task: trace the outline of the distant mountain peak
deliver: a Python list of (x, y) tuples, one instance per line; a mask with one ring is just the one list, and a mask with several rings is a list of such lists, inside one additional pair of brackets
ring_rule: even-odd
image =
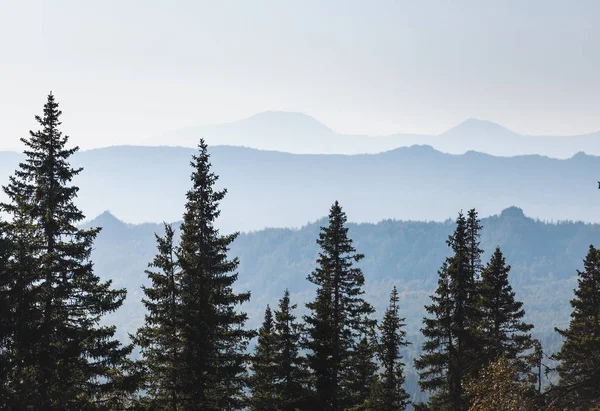
[(332, 130), (311, 116), (303, 113), (297, 112), (279, 111), (271, 110), (258, 113), (246, 118), (229, 124), (233, 124), (266, 130), (300, 130), (304, 132), (323, 134), (329, 134), (334, 132)]
[(514, 206), (512, 206), (505, 209), (501, 212), (500, 217), (516, 218), (517, 219), (526, 218), (525, 214), (521, 208)]
[(441, 134), (440, 136), (449, 138), (470, 137), (491, 137), (498, 138), (519, 136), (519, 134), (512, 131), (499, 124), (490, 121), (472, 118), (470, 118)]
[(105, 227), (109, 226), (113, 227), (127, 224), (120, 220), (112, 214), (109, 210), (105, 210), (105, 211), (84, 225), (87, 227)]

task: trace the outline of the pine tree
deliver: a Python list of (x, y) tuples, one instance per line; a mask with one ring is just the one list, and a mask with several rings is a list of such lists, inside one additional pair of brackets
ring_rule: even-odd
[(379, 355), (381, 364), (383, 369), (378, 386), (375, 405), (375, 409), (383, 411), (394, 411), (405, 410), (410, 403), (409, 398), (409, 394), (404, 390), (403, 386), (405, 379), (404, 370), (405, 364), (402, 362), (401, 349), (410, 344), (406, 341), (405, 318), (401, 318), (399, 314), (399, 298), (397, 289), (394, 285), (390, 298), (390, 304), (384, 315), (382, 322), (379, 327), (380, 334)]
[(158, 251), (149, 268), (155, 268), (159, 271), (147, 269), (146, 273), (151, 281), (151, 287), (143, 287), (145, 297), (142, 301), (147, 311), (145, 318), (145, 323), (137, 332), (133, 339), (134, 343), (139, 346), (143, 364), (146, 374), (146, 389), (150, 401), (155, 409), (174, 410), (182, 409), (180, 371), (182, 367), (182, 348), (183, 344), (181, 332), (182, 327), (181, 312), (181, 275), (176, 258), (176, 248), (174, 244), (174, 229), (165, 222), (164, 226), (165, 232), (164, 237), (155, 234)]
[(506, 262), (501, 250), (498, 246), (482, 273), (482, 281), (480, 287), (482, 319), (482, 328), (484, 336), (482, 361), (486, 365), (502, 357), (514, 363), (522, 374), (531, 370), (531, 365), (528, 356), (535, 347), (535, 342), (532, 338), (530, 332), (534, 326), (523, 322), (525, 314), (523, 303), (515, 299), (515, 294), (509, 282), (508, 276), (511, 268)]
[(308, 383), (308, 377), (304, 359), (300, 354), (301, 327), (296, 322), (296, 317), (293, 313), (297, 306), (290, 303), (290, 291), (286, 289), (284, 295), (279, 302), (279, 308), (275, 313), (276, 352), (275, 361), (277, 365), (276, 374), (276, 389), (280, 410), (285, 411), (293, 411), (297, 409), (307, 409), (307, 398), (309, 394), (307, 387)]
[(353, 393), (346, 389), (353, 370), (348, 368), (348, 364), (359, 364), (352, 360), (355, 345), (361, 336), (367, 319), (374, 309), (362, 299), (364, 280), (363, 272), (353, 265), (365, 257), (356, 252), (348, 235), (347, 218), (337, 200), (330, 209), (328, 227), (322, 227), (317, 242), (321, 249), (315, 271), (308, 276), (309, 281), (317, 286), (317, 294), (315, 300), (307, 304), (309, 315), (305, 316), (306, 330), (306, 347), (309, 352), (307, 356), (309, 366), (313, 373), (317, 398), (316, 410), (335, 411), (356, 406), (352, 399)]
[(215, 190), (214, 186), (218, 178), (211, 170), (206, 143), (201, 139), (198, 153), (193, 156), (192, 188), (188, 191), (183, 222), (181, 226), (181, 242), (177, 255), (181, 271), (182, 335), (183, 340), (182, 357), (185, 366), (181, 371), (181, 391), (185, 404), (184, 409), (221, 410), (242, 409), (245, 400), (243, 390), (247, 382), (246, 366), (250, 358), (245, 349), (255, 332), (244, 329), (247, 313), (237, 311), (237, 307), (250, 299), (250, 292), (235, 293), (232, 288), (237, 278), (236, 270), (239, 263), (238, 258), (228, 259), (229, 247), (239, 233), (221, 235), (214, 224), (220, 213), (219, 204), (226, 194), (226, 190)]
[(578, 271), (578, 286), (575, 292), (575, 298), (570, 301), (573, 309), (569, 326), (566, 330), (555, 329), (564, 339), (561, 350), (553, 357), (560, 362), (557, 368), (560, 377), (558, 393), (564, 405), (573, 410), (585, 410), (600, 406), (600, 251), (591, 245), (584, 261), (584, 271)]
[(111, 289), (111, 281), (103, 282), (94, 273), (90, 258), (93, 242), (100, 229), (81, 229), (77, 226), (85, 217), (73, 202), (79, 190), (70, 183), (82, 170), (71, 168), (69, 160), (79, 147), (67, 148), (68, 138), (59, 131), (61, 112), (51, 93), (44, 107), (44, 114), (35, 118), (42, 128), (21, 141), (26, 145), (25, 158), (3, 189), (9, 202), (0, 204), (0, 210), (12, 217), (6, 227), (11, 244), (11, 254), (7, 273), (12, 295), (10, 310), (13, 314), (12, 349), (14, 357), (11, 382), (11, 400), (21, 409), (28, 407), (47, 410), (114, 407), (121, 403), (126, 391), (135, 388), (125, 374), (125, 368), (132, 364), (126, 359), (133, 347), (122, 346), (114, 339), (115, 327), (98, 324), (103, 316), (118, 309), (125, 298), (127, 291)]
[(277, 368), (277, 359), (276, 352), (277, 348), (273, 317), (270, 307), (267, 305), (265, 312), (263, 323), (258, 333), (258, 339), (254, 354), (251, 361), (251, 369), (254, 373), (250, 378), (250, 387), (252, 394), (250, 402), (250, 409), (254, 411), (276, 411), (280, 409), (276, 390)]
[(424, 308), (433, 318), (425, 318), (422, 332), (426, 339), (423, 348), (423, 354), (415, 362), (415, 366), (420, 372), (420, 385), (423, 390), (435, 392), (430, 402), (439, 408), (455, 411), (465, 410), (469, 405), (463, 391), (463, 385), (466, 378), (477, 374), (481, 366), (477, 355), (478, 351), (480, 318), (477, 302), (477, 276), (476, 262), (480, 253), (478, 246), (478, 232), (481, 228), (476, 217), (476, 213), (472, 210), (467, 221), (461, 211), (456, 221), (456, 229), (446, 242), (454, 254), (447, 258), (439, 272), (438, 288), (432, 297), (432, 304)]

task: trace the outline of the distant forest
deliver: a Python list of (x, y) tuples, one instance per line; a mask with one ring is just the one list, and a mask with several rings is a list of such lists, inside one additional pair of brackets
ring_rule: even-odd
[[(94, 265), (96, 241), (114, 241), (116, 255), (125, 253), (118, 239), (101, 238), (101, 228), (88, 224), (75, 202), (79, 189), (72, 180), (86, 171), (70, 163), (78, 148), (60, 131), (62, 111), (51, 93), (38, 120), (39, 128), (24, 139), (24, 158), (3, 188), (7, 200), (0, 204), (0, 383), (0, 409), (53, 410), (386, 410), (600, 410), (600, 250), (585, 242), (598, 234), (579, 224), (536, 225), (516, 208), (505, 210), (504, 216), (487, 219), (485, 228), (476, 209), (458, 210), (456, 218), (429, 231), (431, 238), (414, 235), (421, 227), (405, 223), (403, 235), (392, 245), (381, 241), (392, 222), (383, 222), (370, 231), (378, 240), (362, 236), (360, 242), (352, 240), (365, 226), (349, 224), (342, 204), (335, 200), (325, 219), (308, 231), (313, 238), (286, 237), (286, 230), (270, 230), (259, 245), (255, 234), (223, 233), (216, 226), (227, 191), (213, 170), (206, 143), (201, 139), (190, 161), (189, 185), (179, 227), (167, 224), (142, 241), (154, 241), (154, 254), (147, 259), (142, 292), (129, 291), (144, 306), (144, 315), (129, 336), (122, 336), (112, 321), (130, 304), (118, 272), (109, 280), (96, 271), (110, 266), (110, 256), (102, 256), (104, 268)], [(289, 261), (290, 272), (261, 272), (261, 266), (243, 267), (245, 261), (264, 248), (279, 250), (270, 258)], [(552, 324), (554, 295), (572, 290), (571, 313), (562, 324)], [(560, 273), (582, 259), (573, 284), (564, 276), (546, 284), (548, 277), (534, 277), (540, 267)], [(247, 312), (251, 299), (261, 301), (261, 294), (278, 299), (261, 307), (262, 323), (252, 326)], [(402, 272), (403, 287), (383, 279), (373, 288), (371, 272)], [(535, 293), (529, 304), (538, 308), (534, 315), (527, 315), (522, 297), (523, 289)], [(555, 249), (558, 242), (547, 234), (558, 227), (570, 241)], [(517, 220), (524, 230), (501, 230), (506, 218)], [(392, 253), (400, 254), (403, 267), (386, 266)], [(512, 261), (522, 264), (532, 254), (538, 266), (511, 266)], [(257, 288), (249, 289), (248, 272), (260, 278)], [(506, 254), (503, 244), (509, 234), (514, 247)], [(407, 301), (423, 303), (418, 308), (405, 306)], [(534, 320), (545, 324), (537, 334)], [(238, 275), (241, 270), (247, 271), (243, 283)], [(567, 257), (555, 258), (566, 250)]]

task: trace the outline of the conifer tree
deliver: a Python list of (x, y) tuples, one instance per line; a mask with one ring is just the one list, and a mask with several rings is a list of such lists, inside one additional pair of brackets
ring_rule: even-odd
[(252, 394), (250, 402), (250, 409), (254, 411), (276, 411), (280, 409), (276, 390), (277, 368), (277, 357), (276, 352), (277, 348), (273, 317), (270, 307), (267, 305), (265, 312), (263, 323), (258, 333), (258, 339), (254, 354), (251, 361), (251, 369), (254, 373), (250, 378), (250, 387)]
[(147, 393), (154, 409), (175, 410), (182, 409), (180, 371), (182, 367), (182, 348), (183, 344), (181, 332), (182, 327), (181, 310), (181, 275), (176, 257), (176, 248), (174, 244), (174, 229), (165, 222), (164, 226), (165, 232), (164, 237), (155, 234), (158, 252), (149, 267), (158, 271), (147, 269), (146, 273), (151, 281), (151, 287), (142, 287), (145, 295), (142, 301), (147, 311), (145, 318), (145, 323), (137, 332), (133, 339), (134, 343), (139, 346), (146, 375), (145, 385)]
[(523, 322), (525, 313), (522, 302), (516, 300), (508, 278), (511, 267), (507, 265), (504, 257), (499, 247), (497, 247), (489, 262), (483, 271), (480, 289), (482, 320), (482, 331), (484, 336), (483, 345), (483, 364), (488, 364), (502, 357), (516, 366), (522, 374), (531, 370), (531, 365), (527, 356), (536, 347), (530, 333), (534, 326)]
[(67, 148), (68, 138), (59, 131), (61, 111), (51, 93), (44, 107), (44, 115), (35, 117), (41, 129), (20, 140), (26, 145), (25, 158), (3, 189), (9, 202), (0, 204), (0, 211), (11, 216), (6, 228), (11, 244), (11, 252), (8, 270), (8, 281), (12, 297), (10, 310), (14, 315), (11, 350), (14, 356), (10, 385), (13, 407), (52, 410), (115, 407), (122, 403), (126, 391), (135, 388), (124, 371), (131, 363), (126, 359), (133, 347), (122, 346), (114, 339), (115, 327), (100, 324), (101, 317), (121, 307), (127, 291), (111, 289), (111, 281), (103, 282), (94, 273), (90, 258), (93, 242), (100, 229), (81, 229), (77, 226), (85, 217), (73, 202), (79, 190), (70, 183), (82, 170), (70, 167), (69, 159), (79, 147)]
[(405, 379), (404, 369), (405, 365), (402, 360), (401, 349), (410, 344), (406, 341), (405, 318), (401, 318), (399, 314), (399, 298), (397, 289), (394, 285), (390, 298), (390, 303), (384, 315), (382, 322), (379, 327), (380, 335), (379, 356), (383, 372), (381, 373), (376, 396), (375, 409), (383, 411), (394, 411), (405, 410), (410, 403), (409, 398), (409, 394), (404, 390), (403, 386)]
[(349, 382), (349, 364), (358, 362), (352, 360), (356, 346), (364, 330), (365, 320), (373, 312), (373, 308), (362, 298), (364, 279), (362, 271), (353, 265), (365, 257), (356, 252), (348, 235), (347, 218), (337, 200), (330, 209), (328, 227), (322, 227), (317, 242), (321, 249), (317, 262), (317, 267), (307, 278), (318, 287), (315, 300), (307, 304), (309, 315), (305, 316), (307, 357), (309, 366), (312, 371), (316, 389), (317, 403), (314, 409), (326, 411), (335, 411), (357, 406), (352, 399), (353, 393), (347, 389)]
[(274, 358), (277, 365), (276, 374), (276, 389), (280, 410), (285, 411), (293, 411), (297, 409), (307, 409), (309, 393), (307, 388), (308, 382), (308, 377), (304, 358), (300, 356), (301, 327), (296, 321), (296, 317), (293, 313), (297, 306), (290, 303), (290, 291), (286, 289), (284, 295), (279, 302), (279, 306), (275, 314), (276, 353)]
[(477, 355), (478, 351), (480, 318), (477, 302), (477, 282), (475, 266), (478, 251), (478, 232), (481, 228), (477, 222), (475, 211), (469, 213), (468, 221), (461, 212), (456, 221), (456, 229), (446, 242), (454, 254), (447, 258), (439, 272), (438, 288), (432, 297), (432, 304), (425, 307), (432, 318), (425, 318), (422, 331), (426, 340), (423, 346), (423, 354), (415, 362), (415, 366), (420, 372), (420, 385), (423, 390), (433, 392), (430, 403), (439, 408), (455, 411), (465, 410), (469, 406), (463, 391), (464, 379), (477, 373), (482, 366)]
[(220, 213), (219, 204), (226, 194), (226, 190), (216, 190), (214, 186), (218, 178), (212, 171), (206, 143), (201, 139), (197, 155), (192, 156), (192, 187), (188, 192), (181, 232), (181, 242), (177, 254), (181, 275), (182, 333), (183, 344), (182, 357), (185, 366), (181, 371), (181, 391), (185, 410), (200, 409), (208, 411), (215, 410), (232, 410), (242, 408), (245, 400), (243, 389), (247, 382), (246, 366), (250, 357), (245, 350), (254, 332), (244, 328), (248, 314), (238, 311), (239, 306), (250, 299), (250, 292), (234, 293), (233, 286), (237, 278), (236, 270), (239, 263), (238, 258), (228, 259), (229, 247), (239, 233), (221, 235), (214, 224)]
[(560, 362), (557, 368), (560, 379), (557, 393), (561, 399), (561, 403), (569, 409), (576, 410), (585, 410), (600, 406), (600, 251), (591, 245), (584, 261), (584, 271), (578, 271), (578, 286), (575, 292), (575, 298), (571, 300), (572, 311), (569, 327), (564, 330), (555, 329), (564, 339), (561, 350), (553, 357)]
[(378, 366), (375, 362), (376, 352), (376, 343), (374, 333), (370, 330), (366, 330), (360, 339), (354, 345), (348, 364), (348, 374), (346, 379), (345, 390), (349, 395), (345, 409), (350, 411), (369, 410), (373, 408), (371, 402), (377, 381), (377, 370)]

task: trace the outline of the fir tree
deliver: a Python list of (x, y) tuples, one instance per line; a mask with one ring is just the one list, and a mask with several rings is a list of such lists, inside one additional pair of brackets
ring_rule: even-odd
[(309, 351), (307, 358), (314, 377), (317, 400), (316, 410), (335, 411), (356, 406), (352, 399), (353, 393), (346, 389), (349, 382), (350, 373), (355, 372), (346, 365), (359, 362), (352, 361), (355, 345), (364, 331), (365, 319), (373, 312), (373, 308), (362, 299), (364, 280), (363, 272), (353, 265), (365, 256), (356, 252), (348, 235), (347, 218), (337, 200), (330, 209), (328, 227), (322, 227), (317, 242), (321, 249), (317, 262), (318, 266), (307, 278), (318, 287), (315, 300), (307, 304), (309, 315), (305, 316), (306, 330), (306, 347)]
[(482, 281), (480, 287), (482, 318), (482, 329), (484, 334), (483, 347), (483, 363), (488, 364), (502, 357), (511, 362), (523, 373), (530, 371), (531, 367), (527, 356), (535, 347), (535, 343), (530, 334), (533, 326), (522, 321), (525, 315), (523, 303), (515, 299), (515, 294), (509, 282), (508, 276), (511, 268), (506, 262), (501, 250), (497, 247), (489, 262), (482, 273)]
[(572, 311), (569, 327), (564, 330), (555, 329), (564, 339), (563, 345), (554, 358), (560, 362), (557, 368), (560, 379), (557, 392), (563, 404), (569, 409), (578, 410), (585, 410), (600, 406), (600, 250), (590, 246), (589, 251), (584, 261), (584, 271), (578, 271), (578, 286), (575, 292), (575, 298), (571, 300)]
[(275, 313), (276, 352), (275, 357), (277, 366), (276, 373), (276, 391), (281, 411), (293, 411), (297, 409), (307, 409), (307, 399), (309, 395), (307, 387), (308, 379), (304, 358), (299, 355), (300, 347), (301, 331), (300, 326), (296, 321), (296, 317), (293, 313), (297, 306), (290, 303), (290, 292), (286, 289), (284, 295), (279, 302), (279, 308)]
[(11, 399), (20, 409), (27, 408), (50, 410), (115, 407), (122, 403), (124, 392), (134, 388), (124, 371), (131, 363), (126, 359), (132, 349), (131, 345), (123, 347), (114, 339), (115, 327), (98, 324), (103, 316), (118, 309), (125, 299), (126, 291), (111, 289), (111, 282), (102, 282), (94, 273), (90, 258), (93, 242), (100, 229), (81, 229), (77, 226), (85, 217), (73, 202), (79, 189), (70, 183), (83, 170), (70, 167), (69, 159), (79, 148), (67, 148), (68, 138), (59, 131), (61, 112), (51, 93), (44, 107), (44, 114), (35, 118), (42, 128), (21, 140), (26, 147), (25, 154), (26, 158), (3, 188), (9, 202), (0, 204), (0, 211), (7, 213), (11, 218), (6, 228), (11, 244), (11, 254), (7, 272), (12, 295), (10, 310), (13, 314), (12, 351), (14, 358), (11, 382)]
[(420, 385), (423, 390), (435, 392), (430, 402), (439, 408), (459, 411), (468, 408), (468, 403), (463, 391), (464, 378), (477, 374), (481, 366), (480, 360), (477, 355), (478, 351), (480, 318), (477, 302), (477, 292), (476, 264), (478, 251), (478, 232), (481, 228), (477, 222), (476, 213), (471, 211), (467, 220), (461, 212), (456, 221), (456, 229), (446, 242), (454, 254), (447, 258), (439, 272), (438, 287), (430, 305), (424, 308), (433, 318), (425, 318), (422, 331), (426, 340), (423, 346), (423, 354), (415, 362), (415, 366), (420, 372)]
[(254, 354), (251, 361), (251, 369), (254, 373), (250, 378), (250, 387), (252, 394), (250, 402), (250, 409), (254, 411), (274, 411), (279, 410), (277, 393), (275, 388), (277, 376), (277, 359), (276, 352), (277, 348), (273, 317), (270, 307), (267, 305), (265, 312), (263, 323), (258, 333), (258, 339)]
[(221, 235), (214, 224), (220, 213), (219, 204), (226, 194), (226, 190), (215, 190), (214, 186), (218, 178), (211, 170), (206, 143), (201, 139), (198, 153), (193, 156), (192, 188), (188, 191), (183, 222), (181, 226), (181, 243), (177, 254), (181, 272), (182, 333), (183, 342), (182, 357), (185, 366), (181, 371), (181, 392), (185, 402), (184, 409), (229, 410), (242, 408), (245, 400), (243, 390), (247, 382), (246, 366), (250, 358), (245, 349), (255, 332), (244, 329), (247, 313), (237, 311), (238, 306), (249, 300), (250, 292), (235, 293), (232, 288), (237, 278), (236, 270), (239, 263), (238, 258), (228, 259), (229, 246), (239, 234)]
[(142, 357), (142, 362), (146, 372), (146, 388), (150, 401), (155, 409), (174, 410), (182, 409), (180, 372), (183, 365), (181, 360), (183, 343), (181, 332), (182, 327), (181, 318), (181, 296), (180, 273), (176, 256), (176, 249), (174, 245), (174, 231), (171, 226), (164, 223), (165, 233), (164, 237), (155, 234), (158, 252), (149, 268), (154, 268), (159, 271), (145, 270), (151, 282), (151, 287), (143, 287), (145, 297), (142, 301), (147, 311), (145, 318), (145, 323), (137, 332), (133, 339), (134, 343), (139, 346)]
[(379, 327), (380, 335), (379, 354), (381, 365), (383, 369), (378, 386), (375, 405), (375, 409), (383, 411), (396, 411), (406, 409), (410, 403), (408, 393), (404, 390), (403, 385), (405, 380), (404, 369), (405, 365), (402, 360), (401, 349), (410, 344), (406, 341), (405, 318), (401, 318), (399, 314), (399, 298), (397, 289), (394, 285), (390, 298), (390, 304), (384, 315), (382, 322)]

